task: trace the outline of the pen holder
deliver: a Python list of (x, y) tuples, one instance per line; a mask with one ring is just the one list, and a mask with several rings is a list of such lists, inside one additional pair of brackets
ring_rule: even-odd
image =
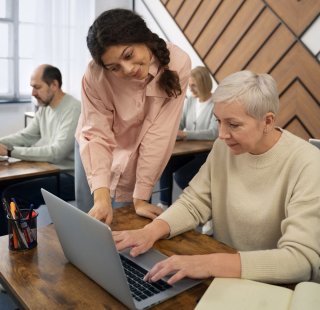
[(38, 214), (34, 209), (31, 213), (28, 209), (21, 209), (19, 217), (15, 219), (7, 217), (8, 219), (8, 229), (9, 245), (9, 249), (13, 251), (23, 251), (31, 249), (37, 246), (37, 218)]

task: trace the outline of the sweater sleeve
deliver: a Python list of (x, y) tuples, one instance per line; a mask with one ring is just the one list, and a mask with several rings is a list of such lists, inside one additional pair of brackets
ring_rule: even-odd
[(77, 139), (79, 143), (81, 158), (86, 174), (91, 191), (92, 192), (99, 188), (105, 187), (110, 188), (111, 177), (112, 153), (116, 145), (114, 134), (112, 128), (114, 121), (114, 112), (110, 103), (100, 97), (99, 92), (97, 88), (99, 83), (99, 72), (94, 72), (94, 67), (90, 63), (82, 81), (82, 109), (77, 132)]
[(283, 283), (293, 283), (312, 280), (315, 281), (320, 281), (319, 271), (320, 265), (320, 227), (319, 223), (320, 213), (320, 198), (319, 175), (320, 167), (319, 154), (314, 154), (314, 158), (305, 164), (299, 163), (301, 170), (294, 173), (299, 175), (295, 181), (293, 193), (290, 198), (289, 204), (286, 207), (286, 215), (281, 224), (281, 229), (282, 235), (278, 242), (276, 249), (254, 251), (240, 252), (241, 260), (241, 276), (243, 278), (266, 282)]
[(176, 139), (179, 124), (184, 100), (189, 78), (191, 67), (191, 62), (189, 56), (185, 55), (184, 64), (178, 73), (182, 92), (181, 95), (176, 98), (171, 99), (164, 103), (157, 117), (143, 138), (140, 146), (136, 172), (136, 182), (134, 190), (133, 197), (139, 199), (148, 200), (150, 197), (154, 186), (161, 174), (172, 153)]
[(29, 147), (37, 142), (41, 137), (40, 133), (39, 120), (39, 116), (41, 113), (41, 107), (40, 109), (32, 120), (33, 121), (29, 122), (28, 126), (22, 130), (14, 134), (9, 135), (0, 139), (0, 142), (10, 148), (12, 148), (16, 146), (25, 147)]
[(208, 156), (206, 161), (195, 176), (190, 182), (188, 187), (183, 192), (177, 201), (172, 204), (173, 205), (157, 218), (167, 222), (170, 227), (170, 238), (192, 229), (196, 228), (200, 224), (204, 224), (211, 218), (212, 214), (211, 189), (210, 175), (211, 167), (211, 163), (213, 155), (213, 149)]
[[(59, 123), (59, 128), (56, 132), (53, 139), (48, 143), (44, 145), (32, 145), (27, 147), (23, 146), (15, 146), (12, 152), (12, 156), (23, 160), (36, 161), (45, 161), (58, 164), (62, 160), (68, 156), (72, 151), (74, 147), (74, 135), (77, 124), (78, 119), (80, 112), (80, 106), (76, 104), (72, 105), (69, 105), (67, 109), (63, 109), (63, 113), (61, 113), (61, 119)], [(33, 135), (30, 133), (36, 132), (36, 126), (34, 125), (29, 132), (29, 136)], [(36, 123), (33, 122), (31, 125)], [(47, 124), (49, 126), (51, 125)]]

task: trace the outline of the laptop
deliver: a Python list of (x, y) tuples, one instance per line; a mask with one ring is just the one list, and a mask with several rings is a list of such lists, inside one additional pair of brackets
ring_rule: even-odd
[(45, 190), (41, 189), (42, 194), (54, 225), (65, 256), (70, 262), (125, 305), (131, 309), (145, 309), (164, 301), (200, 283), (201, 281), (189, 279), (184, 279), (171, 286), (166, 283), (167, 277), (161, 280), (152, 284), (142, 280), (147, 271), (151, 269), (154, 264), (168, 257), (154, 249), (135, 258), (131, 257), (128, 249), (119, 253), (116, 248), (113, 240), (111, 230), (108, 226)]

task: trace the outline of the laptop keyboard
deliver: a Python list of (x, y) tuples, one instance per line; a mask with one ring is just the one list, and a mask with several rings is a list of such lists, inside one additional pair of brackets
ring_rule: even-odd
[(124, 256), (120, 254), (120, 256), (125, 272), (127, 279), (132, 295), (137, 301), (141, 301), (145, 299), (168, 289), (173, 287), (162, 280), (155, 282), (150, 283), (143, 280), (144, 276), (147, 274), (147, 270), (146, 270), (130, 260)]

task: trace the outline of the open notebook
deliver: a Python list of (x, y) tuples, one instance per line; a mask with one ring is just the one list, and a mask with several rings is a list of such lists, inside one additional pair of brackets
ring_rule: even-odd
[(294, 291), (283, 287), (242, 279), (224, 278), (215, 278), (197, 305), (196, 310), (218, 309), (221, 310), (258, 310), (272, 310), (276, 309), (281, 310), (320, 310), (320, 284), (312, 282), (302, 282), (297, 285)]
[(16, 158), (5, 156), (0, 156), (0, 161), (6, 161), (10, 163), (12, 163), (17, 162), (22, 160)]

